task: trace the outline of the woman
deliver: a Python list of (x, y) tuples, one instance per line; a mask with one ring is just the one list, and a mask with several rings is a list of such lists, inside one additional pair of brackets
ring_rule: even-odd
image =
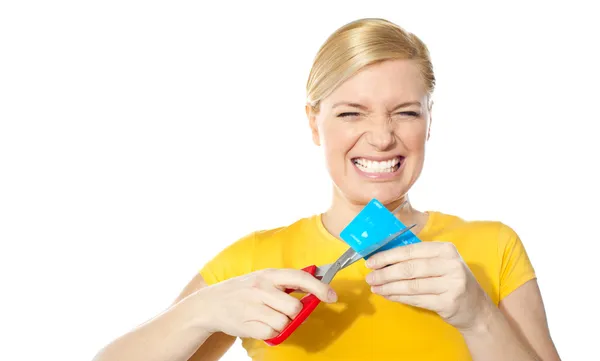
[[(306, 111), (314, 143), (324, 148), (327, 166), (334, 185), (334, 194), (330, 208), (325, 213), (305, 218), (285, 227), (255, 232), (232, 244), (211, 260), (189, 284), (168, 310), (110, 344), (99, 353), (96, 360), (218, 360), (239, 336), (250, 357), (255, 360), (560, 360), (548, 331), (543, 303), (535, 278), (534, 270), (518, 235), (509, 227), (499, 222), (467, 222), (455, 216), (435, 211), (421, 212), (409, 205), (400, 207), (422, 170), (431, 123), (432, 95), (435, 79), (427, 48), (418, 38), (390, 22), (379, 19), (362, 19), (346, 25), (333, 33), (317, 54), (308, 81)], [(309, 264), (326, 264), (337, 258), (348, 247), (337, 237), (345, 226), (373, 197), (385, 204), (404, 224), (417, 223), (414, 233), (424, 242), (377, 253), (368, 262), (360, 261), (340, 272), (329, 286), (299, 270)], [(295, 333), (279, 346), (269, 346), (263, 341), (277, 335), (300, 310), (299, 294), (288, 295), (282, 290), (291, 287), (314, 294), (324, 301)]]

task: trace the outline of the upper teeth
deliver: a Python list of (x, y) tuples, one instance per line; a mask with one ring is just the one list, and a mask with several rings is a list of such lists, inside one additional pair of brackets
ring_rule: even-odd
[(395, 157), (395, 158), (389, 160), (383, 161), (374, 161), (363, 158), (357, 158), (356, 157), (355, 162), (363, 167), (373, 169), (384, 169), (391, 168), (395, 166), (400, 162), (400, 158), (399, 157)]

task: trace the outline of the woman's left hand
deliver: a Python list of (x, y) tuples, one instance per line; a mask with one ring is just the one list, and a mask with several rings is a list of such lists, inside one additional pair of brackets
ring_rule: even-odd
[(390, 300), (434, 311), (438, 314), (447, 322), (462, 332), (470, 329), (479, 324), (485, 316), (491, 302), (452, 243), (440, 242), (421, 242), (380, 252), (370, 257), (367, 262), (367, 266), (373, 270), (367, 277), (367, 281), (372, 287), (372, 291)]

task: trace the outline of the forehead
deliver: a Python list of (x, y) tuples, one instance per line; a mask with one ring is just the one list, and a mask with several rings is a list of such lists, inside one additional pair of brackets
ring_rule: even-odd
[(412, 60), (387, 60), (364, 68), (346, 81), (327, 97), (322, 101), (322, 105), (326, 107), (330, 106), (339, 101), (350, 101), (368, 105), (390, 104), (402, 101), (420, 101), (423, 97), (427, 95), (424, 82), (420, 72), (419, 66)]

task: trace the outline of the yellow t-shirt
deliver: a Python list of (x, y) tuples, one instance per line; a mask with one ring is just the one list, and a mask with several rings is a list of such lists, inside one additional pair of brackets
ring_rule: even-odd
[[(336, 274), (331, 285), (338, 295), (338, 302), (334, 304), (321, 303), (301, 326), (282, 344), (268, 347), (262, 340), (243, 339), (242, 344), (251, 359), (257, 361), (283, 360), (287, 361), (336, 360), (408, 360), (412, 361), (439, 360), (472, 360), (460, 332), (445, 322), (436, 313), (390, 301), (371, 293), (365, 278), (369, 271), (363, 259)], [(463, 259), (495, 304), (527, 281), (535, 278), (534, 270), (518, 235), (509, 227), (500, 222), (480, 221), (464, 221), (458, 217), (438, 212), (428, 212), (429, 216), (425, 227), (416, 235), (424, 242), (436, 240), (454, 243)], [(230, 245), (204, 266), (200, 272), (208, 285), (265, 268), (300, 268), (314, 264), (318, 265), (330, 263), (339, 257), (349, 246), (332, 235), (322, 225), (320, 214), (297, 221), (285, 227), (255, 232)]]

